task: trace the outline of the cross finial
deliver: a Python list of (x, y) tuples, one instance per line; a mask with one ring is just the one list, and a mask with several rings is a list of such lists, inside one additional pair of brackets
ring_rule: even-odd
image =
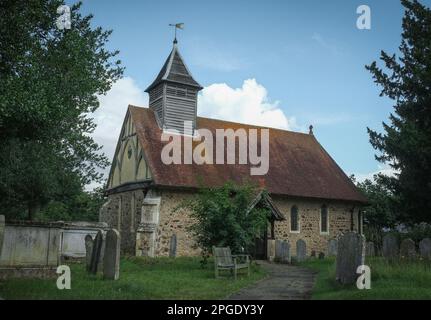
[(176, 33), (177, 29), (182, 29), (180, 30), (184, 29), (184, 23), (177, 23), (175, 24), (169, 24), (169, 26), (174, 27), (174, 37), (173, 44), (176, 45), (178, 41), (177, 42)]
[(309, 134), (312, 135), (313, 135), (313, 125), (310, 125), (309, 128)]

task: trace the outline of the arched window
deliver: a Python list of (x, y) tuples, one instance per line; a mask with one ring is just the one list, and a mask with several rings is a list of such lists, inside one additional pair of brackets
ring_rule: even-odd
[(290, 216), (290, 231), (293, 232), (298, 232), (300, 231), (299, 218), (298, 208), (295, 204), (293, 207), (292, 205)]
[(328, 209), (326, 205), (324, 205), (321, 207), (320, 216), (320, 232), (323, 233), (329, 233), (329, 222), (328, 213)]

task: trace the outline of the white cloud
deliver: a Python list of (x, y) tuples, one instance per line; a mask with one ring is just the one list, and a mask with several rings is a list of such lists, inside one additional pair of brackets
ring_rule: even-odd
[[(127, 109), (128, 105), (131, 104), (141, 106), (146, 106), (148, 99), (144, 93), (137, 85), (131, 77), (124, 77), (113, 84), (112, 88), (108, 91), (106, 95), (102, 95), (98, 97), (101, 106), (96, 111), (93, 116), (97, 126), (92, 136), (97, 143), (103, 147), (102, 150), (111, 162), (114, 155), (116, 145)], [(91, 189), (98, 185), (92, 184), (86, 188)], [(110, 168), (107, 168), (104, 173), (106, 178)]]
[(355, 177), (357, 181), (362, 182), (368, 179), (372, 181), (374, 180), (374, 175), (381, 174), (382, 174), (386, 176), (393, 176), (398, 172), (392, 168), (388, 166), (384, 166), (380, 165), (378, 166), (378, 170), (368, 173), (355, 173)]
[(265, 87), (257, 83), (256, 79), (249, 79), (244, 81), (241, 88), (232, 88), (225, 83), (213, 84), (204, 88), (200, 94), (198, 101), (198, 115), (206, 117), (249, 124), (285, 129), (291, 129), (297, 127), (295, 118), (288, 118), (279, 107), (279, 101), (270, 102), (267, 91)]

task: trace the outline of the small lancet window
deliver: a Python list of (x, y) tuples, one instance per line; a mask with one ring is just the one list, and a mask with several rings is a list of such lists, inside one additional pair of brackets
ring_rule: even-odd
[(328, 211), (328, 209), (326, 205), (324, 205), (321, 207), (320, 218), (320, 232), (323, 233), (328, 233), (329, 229)]
[(293, 207), (292, 205), (290, 216), (290, 226), (291, 232), (299, 232), (299, 219), (298, 208), (295, 204)]

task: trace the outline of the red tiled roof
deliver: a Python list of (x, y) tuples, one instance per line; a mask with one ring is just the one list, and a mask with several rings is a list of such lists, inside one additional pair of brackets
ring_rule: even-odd
[[(209, 187), (222, 185), (229, 180), (239, 183), (249, 180), (261, 185), (263, 178), (266, 189), (272, 194), (312, 198), (342, 200), (366, 203), (366, 199), (319, 143), (313, 135), (269, 128), (269, 172), (263, 176), (250, 176), (250, 164), (177, 164), (165, 165), (161, 159), (161, 153), (163, 146), (169, 142), (161, 142), (162, 130), (158, 127), (153, 111), (147, 108), (129, 106), (131, 117), (136, 129), (138, 138), (145, 153), (146, 159), (151, 171), (155, 185), (165, 187), (174, 187), (197, 188), (203, 185)], [(215, 129), (257, 129), (261, 127), (205, 118), (197, 117), (197, 129), (205, 128), (211, 131), (215, 137)]]

